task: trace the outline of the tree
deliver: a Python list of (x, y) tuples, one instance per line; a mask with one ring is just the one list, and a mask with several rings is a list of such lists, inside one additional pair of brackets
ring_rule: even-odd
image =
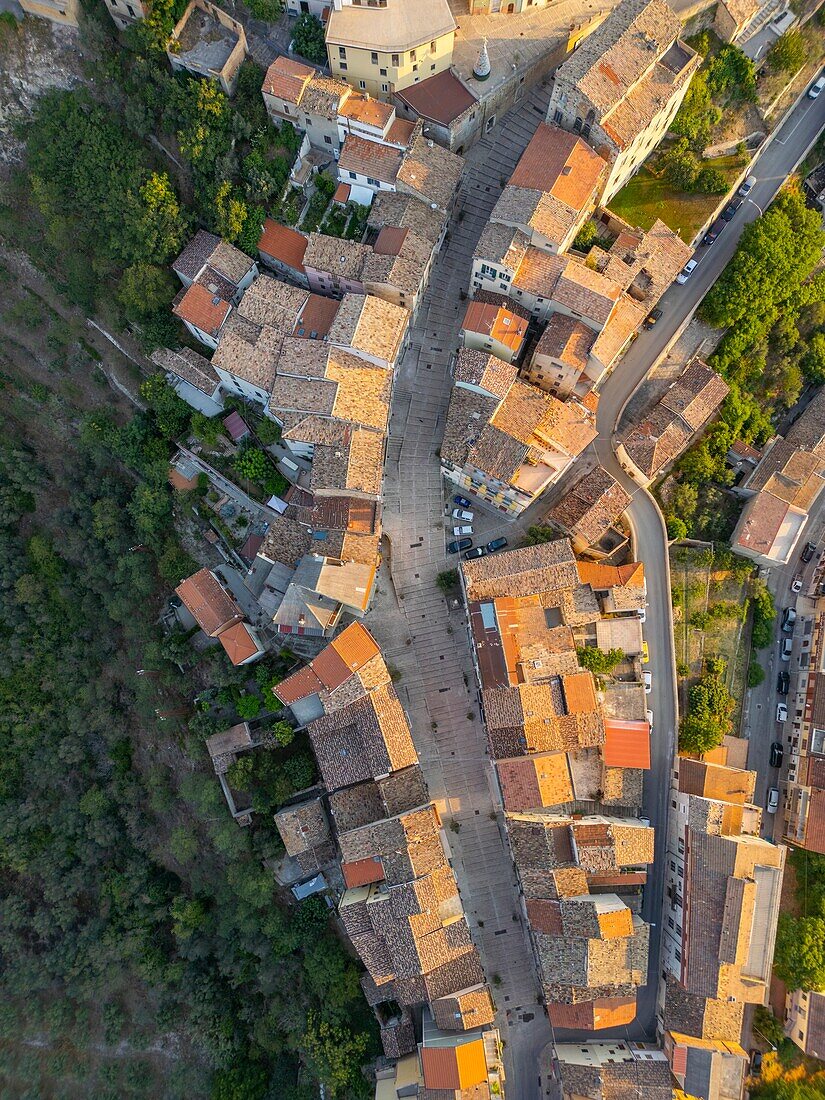
[(776, 611), (773, 596), (762, 579), (756, 577), (750, 583), (749, 600), (753, 615), (753, 620), (751, 642), (753, 648), (764, 648), (772, 644)]
[(725, 662), (720, 658), (707, 658), (705, 664), (705, 671), (702, 677), (689, 688), (687, 712), (682, 719), (678, 746), (683, 752), (703, 753), (721, 743), (725, 735), (732, 731), (731, 716), (735, 703), (724, 682)]
[(615, 667), (625, 659), (625, 654), (621, 649), (613, 648), (605, 652), (596, 646), (577, 647), (577, 657), (580, 665), (596, 675), (608, 675), (612, 673)]
[(693, 147), (701, 152), (710, 141), (712, 128), (721, 120), (721, 111), (713, 105), (705, 73), (699, 71), (693, 78), (683, 101), (670, 127), (672, 132), (687, 140)]
[(661, 160), (666, 178), (677, 188), (688, 193), (693, 189), (699, 172), (699, 162), (697, 157), (689, 148), (686, 139), (681, 139), (663, 154)]
[(687, 526), (683, 520), (676, 516), (669, 516), (667, 519), (667, 532), (668, 538), (672, 541), (678, 541), (687, 537), (688, 530)]
[(750, 688), (757, 686), (765, 681), (765, 673), (762, 667), (754, 660), (749, 663), (747, 674), (747, 686)]
[(190, 407), (178, 395), (162, 374), (159, 372), (152, 375), (141, 384), (140, 393), (151, 409), (159, 430), (164, 437), (173, 441), (188, 430), (191, 413)]
[(307, 1059), (318, 1076), (323, 1082), (330, 1097), (344, 1097), (360, 1078), (360, 1066), (367, 1049), (365, 1037), (344, 1027), (335, 1027), (313, 1013), (308, 1018), (303, 1046)]
[(297, 20), (294, 26), (293, 35), (296, 51), (304, 57), (317, 64), (324, 65), (328, 62), (325, 42), (324, 29), (319, 19), (312, 14), (304, 13)]
[(252, 445), (239, 453), (234, 460), (235, 467), (240, 475), (252, 481), (263, 483), (271, 471), (272, 467), (264, 452)]
[(724, 194), (728, 189), (728, 181), (721, 171), (710, 165), (700, 166), (694, 181), (693, 189), (700, 193), (713, 194)]
[(817, 332), (812, 335), (808, 341), (807, 348), (801, 364), (806, 380), (813, 384), (819, 385), (825, 382), (825, 332)]
[(531, 546), (553, 541), (560, 537), (559, 532), (554, 528), (547, 526), (535, 525), (529, 527), (527, 533), (525, 540), (525, 546)]
[(129, 319), (138, 321), (159, 311), (170, 309), (177, 287), (173, 277), (167, 268), (145, 262), (141, 262), (125, 269), (118, 285), (117, 296)]
[(258, 715), (261, 708), (261, 703), (258, 695), (244, 694), (238, 700), (236, 704), (236, 708), (239, 718), (246, 720), (255, 719)]
[(825, 990), (825, 918), (818, 916), (794, 917), (785, 913), (780, 913), (777, 934), (774, 961), (774, 967), (778, 977), (787, 984), (788, 988), (815, 991)]
[(439, 588), (445, 592), (449, 591), (457, 586), (459, 582), (458, 569), (451, 569), (439, 573), (436, 578), (436, 582)]
[(771, 69), (778, 72), (796, 73), (803, 65), (807, 58), (807, 48), (804, 38), (798, 29), (792, 28), (784, 33), (773, 45), (768, 52), (768, 63)]

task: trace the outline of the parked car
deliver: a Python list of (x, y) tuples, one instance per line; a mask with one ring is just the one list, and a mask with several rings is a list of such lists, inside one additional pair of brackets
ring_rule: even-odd
[(641, 608), (637, 612), (640, 622), (644, 624), (646, 621), (646, 610), (647, 606), (646, 604)]
[(456, 539), (460, 539), (466, 536), (471, 536), (473, 533), (473, 529), (471, 525), (453, 526), (453, 534)]
[(474, 518), (474, 512), (464, 509), (456, 508), (452, 510), (452, 518), (463, 521), (472, 522)]
[(724, 228), (727, 223), (722, 217), (718, 217), (709, 228), (705, 234), (701, 242), (704, 247), (714, 243)]
[(767, 812), (770, 814), (776, 814), (779, 804), (779, 790), (775, 787), (771, 787), (768, 792), (767, 803)]
[(788, 695), (790, 682), (790, 674), (786, 671), (779, 672), (778, 681), (778, 685), (777, 689), (779, 694), (786, 696)]
[(776, 722), (784, 723), (787, 719), (788, 714), (787, 705), (783, 702), (778, 702), (776, 706)]
[(643, 639), (642, 646), (642, 663), (649, 663), (649, 649), (647, 641)]
[(782, 631), (789, 634), (793, 633), (795, 621), (797, 616), (796, 610), (792, 607), (786, 607), (783, 613), (781, 627)]
[(463, 559), (468, 560), (482, 557), (486, 555), (487, 551), (486, 547), (482, 546), (472, 548), (462, 555)]
[(789, 661), (791, 656), (793, 645), (793, 641), (791, 637), (783, 639), (781, 651), (781, 659), (784, 661)]
[(801, 574), (797, 574), (793, 579), (790, 586), (791, 591), (798, 594), (801, 590), (803, 585), (803, 579)]
[(809, 89), (807, 94), (809, 99), (817, 99), (825, 87), (825, 76), (821, 76)]
[(781, 768), (783, 761), (784, 751), (782, 743), (778, 741), (772, 743), (770, 751), (770, 766), (774, 768)]
[(816, 544), (811, 542), (807, 542), (801, 554), (801, 560), (806, 563), (811, 561), (816, 551)]
[(488, 553), (492, 553), (507, 547), (508, 545), (508, 540), (504, 537), (499, 537), (487, 543), (486, 548)]
[(647, 721), (650, 729), (650, 733), (653, 733), (654, 718), (653, 711), (647, 708), (646, 715)]
[(471, 501), (467, 498), (456, 494), (453, 498), (453, 502), (463, 508), (469, 508), (473, 507)]
[(643, 671), (642, 676), (646, 694), (649, 694), (652, 690), (652, 676), (651, 672), (647, 671)]
[(663, 310), (659, 308), (654, 308), (648, 315), (643, 324), (643, 329), (649, 329), (654, 327), (663, 314)]
[(820, 581), (817, 587), (817, 595), (820, 597), (825, 595), (825, 581)]
[(725, 208), (722, 212), (721, 217), (725, 222), (729, 222), (732, 220), (742, 204), (742, 200), (738, 198), (734, 198)]
[(754, 1050), (750, 1052), (750, 1075), (755, 1077), (761, 1075), (763, 1055), (759, 1050)]
[(698, 265), (698, 260), (694, 259), (690, 259), (682, 270), (676, 277), (676, 282), (680, 284), (686, 283), (693, 273)]
[(472, 539), (468, 538), (463, 538), (459, 540), (449, 542), (446, 548), (448, 553), (453, 554), (466, 550), (472, 547), (473, 543)]
[(742, 197), (747, 197), (750, 192), (753, 188), (756, 182), (756, 177), (752, 175), (749, 175), (740, 186), (738, 190), (738, 195)]

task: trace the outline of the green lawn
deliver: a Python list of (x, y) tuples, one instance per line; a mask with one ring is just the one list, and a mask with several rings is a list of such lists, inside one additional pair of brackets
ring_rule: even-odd
[[(634, 227), (638, 226), (647, 230), (658, 217), (677, 233), (688, 244), (720, 201), (720, 195), (691, 194), (675, 191), (665, 178), (653, 175), (647, 167), (643, 167), (610, 202), (609, 209)], [(705, 163), (720, 169), (732, 183), (741, 169), (741, 158), (734, 154), (709, 160)]]

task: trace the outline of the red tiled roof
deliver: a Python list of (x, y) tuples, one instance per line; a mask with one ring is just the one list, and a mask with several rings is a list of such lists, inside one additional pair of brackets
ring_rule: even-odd
[(379, 233), (373, 245), (374, 252), (378, 254), (397, 256), (400, 251), (408, 232), (407, 228), (402, 228), (391, 226), (384, 226)]
[(263, 229), (258, 245), (259, 252), (273, 258), (296, 270), (304, 271), (303, 260), (308, 241), (300, 232), (278, 223), (268, 217), (264, 222)]
[(604, 723), (605, 733), (605, 742), (603, 748), (604, 763), (610, 767), (650, 769), (650, 733), (647, 721), (627, 721), (606, 719)]
[(333, 201), (343, 205), (350, 201), (351, 187), (348, 183), (339, 183), (333, 196)]
[(398, 98), (408, 105), (417, 115), (448, 127), (457, 117), (476, 103), (477, 99), (450, 70), (446, 69), (442, 72), (410, 87), (395, 92)]
[(308, 66), (281, 55), (274, 60), (267, 71), (261, 91), (297, 104), (307, 82), (314, 74), (315, 70)]
[(811, 790), (804, 842), (804, 848), (825, 855), (825, 791), (817, 789)]
[(575, 1004), (564, 1004), (552, 1003), (548, 1004), (548, 1013), (553, 1026), (559, 1028), (582, 1030), (596, 1030), (628, 1024), (636, 1017), (636, 999), (635, 995), (631, 997), (602, 998)]
[(219, 636), (219, 640), (223, 646), (233, 665), (240, 665), (259, 652), (259, 647), (250, 634), (245, 623), (240, 622), (235, 625), (221, 632)]
[(402, 160), (402, 152), (396, 148), (376, 143), (349, 133), (346, 137), (341, 150), (338, 164), (340, 170), (349, 171), (390, 184), (395, 184)]
[(562, 935), (563, 929), (560, 912), (560, 907), (557, 901), (541, 899), (526, 899), (527, 916), (531, 927), (538, 932), (550, 935), (558, 936)]
[(309, 338), (315, 333), (315, 339), (322, 339), (327, 335), (336, 316), (341, 303), (337, 300), (312, 293), (308, 297), (297, 321), (293, 332), (294, 336)]
[(217, 636), (222, 630), (240, 620), (242, 616), (239, 607), (207, 568), (203, 568), (185, 580), (174, 590), (205, 633), (210, 636)]
[(173, 312), (183, 321), (187, 321), (203, 332), (216, 337), (231, 309), (230, 303), (215, 295), (198, 283), (193, 283), (186, 291), (173, 308)]
[(606, 162), (580, 138), (555, 126), (541, 123), (523, 153), (510, 179), (511, 185), (549, 193), (574, 210), (583, 210), (605, 172)]
[(368, 857), (363, 859), (342, 863), (341, 867), (346, 886), (350, 888), (366, 885), (384, 880), (385, 876), (380, 857)]
[(426, 1089), (469, 1089), (488, 1080), (488, 1076), (483, 1041), (481, 1037), (449, 1047), (435, 1047), (421, 1046), (421, 1063)]

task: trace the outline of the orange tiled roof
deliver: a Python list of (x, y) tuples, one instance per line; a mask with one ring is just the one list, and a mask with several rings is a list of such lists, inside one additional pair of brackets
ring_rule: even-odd
[(352, 671), (357, 670), (373, 657), (381, 652), (368, 630), (361, 623), (353, 622), (332, 641), (331, 646), (340, 657)]
[(487, 1081), (488, 1077), (483, 1040), (479, 1038), (469, 1042), (461, 1043), (453, 1047), (432, 1047), (422, 1046), (421, 1051), (421, 1060), (425, 1086), (429, 1089), (468, 1089)]
[(203, 568), (185, 580), (175, 589), (176, 593), (195, 619), (203, 631), (210, 636), (217, 636), (221, 630), (239, 621), (242, 617), (239, 607), (207, 568)]
[(606, 719), (604, 723), (605, 731), (605, 742), (603, 748), (604, 763), (609, 767), (650, 769), (650, 733), (647, 721), (626, 721)]
[(274, 60), (267, 71), (263, 84), (262, 91), (297, 105), (308, 81), (313, 77), (315, 70), (308, 66), (283, 56)]
[(509, 181), (511, 185), (549, 193), (574, 210), (581, 211), (587, 205), (606, 170), (606, 162), (579, 137), (546, 123), (541, 123), (523, 153)]
[(245, 623), (240, 622), (220, 633), (219, 639), (234, 666), (240, 665), (245, 661), (259, 653), (259, 647), (251, 635)]
[(258, 245), (259, 251), (293, 268), (303, 272), (303, 260), (307, 245), (307, 240), (305, 236), (295, 230), (276, 222), (268, 217), (264, 222), (262, 233)]
[(188, 322), (209, 335), (216, 337), (231, 309), (231, 304), (214, 294), (195, 281), (186, 291), (173, 308), (173, 312), (182, 320)]
[(346, 886), (350, 888), (366, 885), (384, 880), (385, 876), (380, 858), (372, 856), (361, 859), (342, 863), (341, 867)]
[(579, 672), (563, 676), (562, 681), (567, 711), (569, 714), (586, 713), (594, 713), (597, 709), (597, 704), (593, 674), (588, 671), (584, 670)]
[(524, 340), (527, 328), (527, 322), (509, 310), (486, 302), (472, 301), (468, 305), (462, 325), (463, 329), (481, 334), (501, 343), (513, 351), (518, 351)]

